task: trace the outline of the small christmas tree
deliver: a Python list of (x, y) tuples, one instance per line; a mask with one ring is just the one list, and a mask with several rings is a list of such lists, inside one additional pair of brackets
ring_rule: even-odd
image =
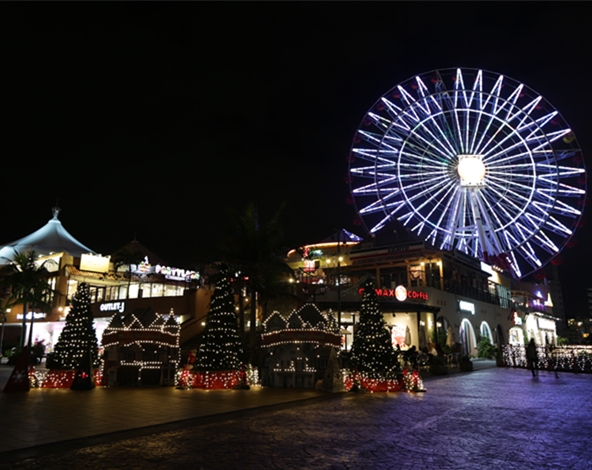
[(357, 326), (351, 351), (351, 362), (360, 374), (371, 379), (395, 379), (399, 368), (396, 354), (392, 345), (391, 336), (387, 328), (382, 314), (379, 309), (376, 294), (372, 283), (368, 282), (364, 289), (360, 314), (360, 321)]
[(235, 311), (234, 297), (229, 278), (227, 268), (223, 267), (220, 271), (212, 298), (201, 345), (198, 350), (196, 359), (194, 363), (194, 369), (200, 371), (212, 371), (235, 370), (241, 369), (242, 348), (238, 330), (237, 315)]
[[(66, 323), (64, 328), (59, 337), (54, 350), (54, 357), (57, 368), (71, 370), (75, 370), (88, 367), (86, 363), (91, 361), (96, 368), (98, 365), (98, 343), (95, 330), (93, 323), (94, 319), (91, 309), (90, 296), (90, 292), (88, 284), (83, 282), (78, 285), (77, 291), (73, 298), (72, 307), (66, 318)], [(92, 357), (88, 362), (89, 355)]]

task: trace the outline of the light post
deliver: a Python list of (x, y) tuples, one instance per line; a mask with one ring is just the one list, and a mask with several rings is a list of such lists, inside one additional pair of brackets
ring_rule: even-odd
[(341, 333), (342, 322), (341, 321), (341, 260), (340, 247), (341, 231), (338, 235), (337, 254), (337, 296), (338, 322), (338, 326)]
[(4, 356), (3, 355), (3, 341), (4, 333), (5, 323), (7, 320), (6, 313), (4, 310), (0, 310), (0, 314), (2, 317), (2, 325), (0, 335), (0, 357)]

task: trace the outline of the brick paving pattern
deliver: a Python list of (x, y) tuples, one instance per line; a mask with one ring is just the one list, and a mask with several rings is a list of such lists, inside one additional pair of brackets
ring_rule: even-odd
[(527, 370), (492, 368), (487, 370), (426, 381), (427, 392), (415, 394), (397, 393), (386, 394), (354, 393), (339, 394), (308, 405), (290, 406), (273, 412), (265, 409), (245, 415), (227, 415), (214, 423), (185, 425), (173, 430), (82, 447), (79, 443), (73, 448), (42, 456), (4, 464), (0, 453), (0, 469), (157, 469), (182, 468), (203, 469), (459, 469), (592, 469), (592, 428), (590, 395), (592, 375), (561, 373), (559, 378), (542, 371), (538, 379), (532, 379)]

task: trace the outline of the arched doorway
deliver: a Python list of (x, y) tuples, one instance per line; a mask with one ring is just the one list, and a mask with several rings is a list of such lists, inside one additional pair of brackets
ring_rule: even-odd
[(462, 347), (462, 354), (472, 354), (476, 353), (477, 345), (476, 335), (474, 329), (472, 325), (468, 319), (463, 319), (461, 323), (460, 330), (460, 340)]
[(494, 344), (494, 338), (491, 330), (487, 322), (483, 321), (481, 324), (480, 329), (480, 337), (483, 337), (488, 338), (491, 344)]

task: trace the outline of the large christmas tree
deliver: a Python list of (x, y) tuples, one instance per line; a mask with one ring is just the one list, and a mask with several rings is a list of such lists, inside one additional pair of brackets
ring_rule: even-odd
[(198, 350), (196, 359), (194, 363), (194, 369), (200, 371), (240, 370), (241, 366), (242, 347), (238, 329), (238, 319), (235, 310), (234, 297), (230, 282), (227, 268), (221, 268), (212, 298), (201, 345)]
[(54, 349), (54, 357), (57, 368), (70, 370), (88, 366), (85, 362), (89, 362), (89, 354), (92, 358), (92, 361), (95, 367), (99, 365), (98, 354), (98, 344), (95, 329), (93, 323), (94, 319), (91, 308), (90, 296), (90, 292), (88, 284), (83, 282), (78, 285), (78, 289), (72, 300), (72, 307), (66, 318), (66, 323), (64, 328), (59, 337)]
[(378, 306), (377, 297), (372, 283), (368, 282), (364, 289), (360, 314), (360, 320), (357, 326), (351, 351), (351, 362), (360, 374), (372, 379), (394, 379), (399, 368), (396, 354), (392, 344), (391, 336)]

